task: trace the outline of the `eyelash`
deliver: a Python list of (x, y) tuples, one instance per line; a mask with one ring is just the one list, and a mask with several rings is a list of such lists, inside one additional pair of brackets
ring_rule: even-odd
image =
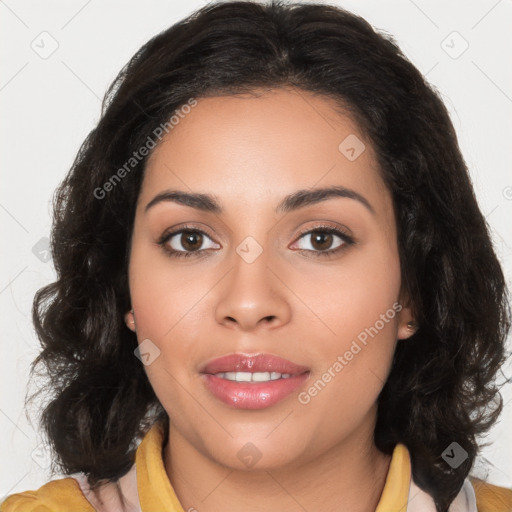
[[(313, 253), (314, 257), (327, 257), (333, 254), (345, 250), (350, 246), (356, 243), (353, 238), (343, 231), (339, 229), (328, 226), (324, 226), (320, 225), (300, 232), (299, 236), (296, 241), (308, 234), (317, 233), (327, 233), (337, 235), (344, 243), (336, 248), (323, 251), (314, 251), (307, 249), (296, 249), (301, 252)], [(206, 250), (186, 251), (178, 251), (166, 248), (166, 244), (173, 236), (187, 231), (193, 233), (198, 233), (206, 236), (211, 239), (212, 237), (206, 232), (200, 229), (190, 226), (185, 225), (169, 233), (164, 233), (156, 243), (162, 247), (166, 255), (172, 258), (179, 257), (177, 258), (196, 256)]]

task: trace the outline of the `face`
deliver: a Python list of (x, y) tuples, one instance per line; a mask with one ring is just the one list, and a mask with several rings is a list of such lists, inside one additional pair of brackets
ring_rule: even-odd
[[(281, 89), (254, 96), (200, 98), (154, 150), (147, 165), (137, 205), (129, 267), (129, 283), (134, 317), (128, 311), (125, 322), (136, 332), (150, 382), (169, 417), (175, 436), (208, 458), (229, 467), (244, 468), (244, 450), (258, 456), (258, 468), (292, 467), (310, 461), (338, 447), (372, 442), (377, 397), (387, 378), (397, 340), (410, 336), (406, 325), (412, 318), (400, 293), (401, 281), (394, 212), (390, 193), (379, 176), (374, 150), (351, 119), (336, 112), (331, 100), (300, 91)], [(168, 191), (202, 195), (203, 202), (176, 195), (158, 196)], [(224, 361), (228, 367), (212, 364), (216, 359), (235, 354), (241, 358)], [(286, 378), (287, 367), (277, 357), (295, 364)], [(318, 189), (333, 189), (339, 192), (317, 193)], [(243, 382), (246, 378), (269, 382)]]

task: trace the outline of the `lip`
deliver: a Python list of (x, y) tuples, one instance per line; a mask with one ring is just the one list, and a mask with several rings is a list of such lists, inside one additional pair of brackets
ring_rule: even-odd
[(254, 355), (240, 354), (235, 353), (211, 360), (200, 369), (200, 373), (211, 374), (211, 375), (222, 372), (268, 372), (287, 373), (293, 375), (297, 375), (309, 371), (308, 367), (296, 364), (280, 357), (268, 354), (258, 354)]
[[(287, 397), (303, 384), (309, 377), (310, 373), (309, 368), (276, 356), (265, 354), (252, 355), (238, 354), (232, 354), (210, 361), (201, 370), (203, 381), (206, 387), (214, 396), (225, 404), (238, 409), (263, 409), (276, 404)], [(231, 381), (214, 375), (221, 372), (274, 372), (291, 374), (288, 378), (262, 382), (243, 382)]]

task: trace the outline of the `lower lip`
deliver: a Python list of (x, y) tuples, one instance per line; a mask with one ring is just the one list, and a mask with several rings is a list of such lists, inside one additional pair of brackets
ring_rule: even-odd
[(206, 386), (212, 394), (226, 404), (239, 409), (261, 409), (269, 407), (279, 402), (288, 396), (305, 382), (309, 376), (309, 371), (305, 373), (284, 379), (277, 379), (272, 381), (262, 382), (240, 382), (224, 379), (211, 374), (203, 374)]

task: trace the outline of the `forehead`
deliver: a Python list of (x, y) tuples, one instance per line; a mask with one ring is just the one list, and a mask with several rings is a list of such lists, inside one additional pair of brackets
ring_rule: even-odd
[(298, 189), (341, 185), (373, 197), (374, 202), (389, 202), (389, 195), (380, 177), (373, 149), (351, 117), (342, 114), (332, 99), (295, 89), (277, 89), (253, 95), (244, 95), (197, 98), (197, 105), (184, 114), (154, 150), (147, 163), (139, 202), (145, 205), (155, 195), (167, 188), (213, 194), (231, 204), (241, 203), (254, 205), (279, 202), (280, 198)]

